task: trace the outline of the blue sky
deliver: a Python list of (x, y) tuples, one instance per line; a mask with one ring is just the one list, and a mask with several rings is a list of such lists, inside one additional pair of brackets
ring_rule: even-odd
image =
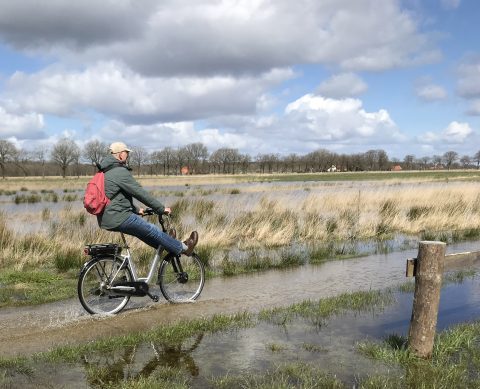
[(169, 146), (174, 148), (201, 141), (212, 151), (222, 147), (231, 147), (254, 156), (260, 153), (303, 154), (322, 148), (339, 153), (364, 152), (371, 149), (384, 149), (391, 158), (403, 159), (408, 153), (418, 157), (440, 155), (451, 150), (470, 157), (480, 150), (480, 48), (478, 43), (480, 2), (472, 0), (298, 0), (200, 0), (193, 2), (185, 0), (116, 0), (71, 2), (62, 0), (52, 0), (41, 4), (36, 0), (0, 1), (0, 139), (7, 139), (26, 150), (52, 145), (62, 137), (71, 137), (81, 146), (94, 138), (109, 143), (118, 140), (153, 151)]

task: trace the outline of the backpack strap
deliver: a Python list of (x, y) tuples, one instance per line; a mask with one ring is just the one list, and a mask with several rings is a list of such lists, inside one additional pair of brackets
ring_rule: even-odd
[(108, 171), (118, 167), (123, 167), (121, 166), (115, 165), (111, 165), (103, 169), (101, 168), (99, 164), (97, 164), (97, 167), (101, 172), (106, 173)]
[[(115, 165), (111, 165), (103, 169), (102, 169), (98, 163), (96, 163), (96, 165), (100, 172), (106, 173), (108, 171), (118, 167), (125, 167), (123, 166)], [(109, 200), (112, 200), (122, 191), (120, 190), (112, 196)]]

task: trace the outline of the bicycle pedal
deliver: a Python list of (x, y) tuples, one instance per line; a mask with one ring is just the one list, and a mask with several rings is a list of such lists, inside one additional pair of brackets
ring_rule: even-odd
[(159, 300), (159, 296), (157, 295), (149, 294), (149, 296), (154, 302), (158, 302)]

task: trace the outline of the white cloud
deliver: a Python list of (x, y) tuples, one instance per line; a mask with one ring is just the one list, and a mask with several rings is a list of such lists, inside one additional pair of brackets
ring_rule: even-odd
[(234, 77), (226, 75), (213, 76), (208, 78), (194, 77), (186, 77), (170, 78), (162, 77), (146, 78), (117, 63), (111, 62), (103, 62), (79, 72), (69, 72), (53, 67), (33, 75), (18, 72), (12, 76), (7, 85), (7, 93), (23, 110), (43, 112), (62, 116), (66, 115), (79, 114), (84, 111), (93, 110), (106, 116), (123, 120), (124, 122), (134, 124), (202, 119), (210, 116), (230, 114), (254, 114), (258, 104), (264, 103), (263, 94), (268, 88), (292, 77), (294, 73), (288, 69), (273, 69), (266, 73), (255, 76)]
[(441, 0), (442, 7), (447, 10), (454, 9), (458, 8), (460, 6), (461, 0)]
[(469, 135), (471, 135), (473, 131), (468, 123), (459, 123), (453, 120), (449, 125), (443, 132), (443, 139), (448, 142), (455, 143), (463, 143)]
[(44, 129), (44, 120), (42, 115), (36, 113), (18, 114), (7, 111), (4, 107), (0, 106), (0, 139), (3, 138), (14, 137), (17, 139), (22, 139), (26, 138), (31, 139), (35, 139), (44, 136), (43, 127)]
[(335, 75), (321, 83), (317, 90), (318, 93), (327, 97), (338, 98), (356, 96), (361, 94), (365, 92), (368, 87), (366, 83), (358, 76), (352, 73), (344, 73)]
[(383, 148), (394, 143), (402, 143), (408, 139), (398, 129), (386, 110), (381, 109), (375, 112), (367, 112), (362, 106), (362, 102), (357, 99), (330, 99), (311, 94), (308, 94), (289, 104), (284, 112), (274, 115), (253, 117), (247, 116), (228, 116), (211, 119), (205, 128), (197, 128), (195, 123), (190, 122), (144, 125), (125, 125), (119, 122), (112, 122), (101, 130), (102, 138), (111, 141), (121, 139), (130, 144), (135, 144), (141, 141), (151, 151), (158, 150), (166, 146), (177, 147), (194, 142), (202, 142), (212, 151), (222, 147), (232, 147), (253, 156), (259, 153), (267, 153), (276, 152), (282, 154), (288, 154), (294, 152), (301, 154), (320, 148), (349, 152), (353, 149), (364, 151), (373, 148)]
[(420, 85), (416, 87), (415, 92), (419, 98), (423, 100), (428, 102), (442, 100), (446, 98), (447, 94), (446, 90), (442, 87), (435, 84), (432, 83)]
[(473, 99), (480, 98), (480, 56), (474, 56), (468, 58), (461, 63), (458, 68), (458, 72), (457, 91), (460, 96), (469, 99)]
[(307, 139), (319, 141), (339, 141), (349, 143), (363, 138), (375, 142), (379, 139), (392, 138), (399, 140), (401, 136), (386, 110), (382, 109), (376, 112), (366, 112), (362, 107), (362, 102), (357, 99), (350, 98), (339, 100), (308, 94), (289, 104), (285, 111), (288, 121), (296, 124), (296, 132)]
[(480, 115), (480, 99), (474, 99), (476, 100), (472, 100), (470, 106), (467, 111), (467, 114), (471, 115), (478, 116)]
[(420, 32), (415, 16), (400, 8), (398, 0), (358, 0), (353, 2), (348, 0), (327, 1), (301, 0), (294, 2), (287, 0), (272, 1), (268, 0), (199, 0), (194, 2), (182, 0), (103, 1), (88, 0), (72, 4), (57, 0), (41, 3), (36, 0), (24, 0), (20, 2), (4, 2), (0, 16), (0, 38), (9, 45), (29, 51), (45, 53), (72, 64), (114, 60), (126, 63), (135, 72), (152, 76), (264, 73), (273, 68), (288, 67), (300, 63), (335, 64), (349, 70), (383, 70), (432, 59), (438, 54), (429, 47), (429, 37)]
[(445, 144), (461, 144), (466, 142), (474, 133), (472, 129), (468, 123), (460, 123), (456, 121), (453, 121), (443, 130), (437, 133), (430, 131), (422, 135), (417, 138), (420, 142), (428, 144), (442, 143)]

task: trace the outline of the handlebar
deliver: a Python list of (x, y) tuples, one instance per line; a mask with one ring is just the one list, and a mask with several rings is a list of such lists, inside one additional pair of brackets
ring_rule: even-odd
[[(145, 209), (144, 210), (144, 215), (153, 215), (157, 213), (151, 208), (147, 208)], [(167, 216), (171, 214), (167, 212), (163, 212), (162, 214), (159, 214), (159, 218), (161, 216)]]
[[(163, 232), (167, 233), (167, 227), (171, 226), (170, 225), (170, 215), (172, 214), (165, 212), (161, 213), (163, 214), (158, 214), (158, 221), (162, 228)], [(154, 210), (150, 208), (146, 208), (141, 216), (145, 216), (157, 214)], [(165, 221), (167, 224), (167, 226), (165, 226)]]

